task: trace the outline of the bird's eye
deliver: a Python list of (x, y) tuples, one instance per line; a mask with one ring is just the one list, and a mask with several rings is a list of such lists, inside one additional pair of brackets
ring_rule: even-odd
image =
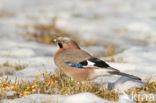
[(59, 41), (58, 46), (61, 48), (63, 48), (62, 42), (61, 44)]

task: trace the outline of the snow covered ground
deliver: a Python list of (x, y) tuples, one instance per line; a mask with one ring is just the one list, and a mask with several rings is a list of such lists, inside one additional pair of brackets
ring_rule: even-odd
[[(108, 77), (100, 77), (94, 80), (95, 82), (102, 83), (104, 82), (104, 86), (106, 86), (112, 89), (114, 88), (123, 91), (127, 90), (132, 87), (138, 87), (143, 86), (145, 82), (150, 81), (156, 81), (156, 22), (156, 0), (117, 0), (71, 0), (28, 0), (0, 0), (0, 64), (8, 63), (13, 64), (27, 65), (25, 69), (17, 71), (6, 67), (0, 67), (0, 75), (3, 69), (8, 74), (3, 77), (7, 77), (13, 81), (16, 79), (20, 80), (21, 78), (25, 81), (29, 81), (33, 80), (40, 74), (46, 72), (55, 72), (56, 67), (53, 62), (53, 57), (56, 47), (52, 45), (48, 45), (42, 44), (32, 41), (28, 41), (24, 38), (22, 33), (25, 32), (19, 27), (21, 26), (30, 25), (29, 31), (34, 31), (31, 25), (43, 24), (44, 25), (52, 23), (54, 18), (56, 19), (55, 24), (57, 28), (65, 32), (77, 35), (78, 38), (82, 40), (95, 42), (98, 46), (96, 47), (81, 47), (84, 49), (92, 54), (92, 55), (97, 56), (102, 55), (106, 52), (106, 48), (103, 48), (103, 45), (107, 44), (111, 44), (115, 45), (120, 52), (116, 55), (114, 57), (115, 60), (122, 59), (125, 63), (120, 63), (116, 62), (114, 63), (108, 62), (111, 66), (120, 70), (120, 71), (135, 75), (142, 78), (143, 82), (135, 81), (125, 77), (112, 76)], [(23, 97), (18, 99), (10, 100), (4, 100), (4, 103), (22, 103), (23, 101), (26, 103), (30, 103), (31, 100), (38, 103), (48, 100), (51, 102), (62, 103), (108, 103), (108, 101), (98, 97), (90, 93), (82, 93), (69, 96), (60, 96), (41, 94), (34, 94)], [(121, 95), (119, 101), (121, 103), (133, 103), (134, 101), (123, 95)], [(101, 59), (106, 59), (106, 57), (101, 57)]]

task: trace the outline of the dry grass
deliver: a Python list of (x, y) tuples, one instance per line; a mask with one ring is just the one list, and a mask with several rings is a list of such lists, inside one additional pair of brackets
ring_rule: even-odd
[[(132, 90), (136, 92), (144, 91), (148, 93), (152, 93), (156, 94), (156, 82), (147, 82), (143, 87), (139, 88), (132, 88)], [(129, 93), (133, 91), (129, 91), (128, 91)]]
[[(94, 94), (105, 99), (112, 101), (118, 101), (119, 95), (119, 93), (118, 93), (113, 90), (107, 90), (100, 86), (94, 83), (88, 82), (90, 81), (85, 81), (81, 82), (72, 80), (69, 78), (67, 78), (65, 74), (61, 73), (59, 75), (43, 74), (41, 78), (43, 77), (44, 78), (43, 80), (37, 79), (32, 82), (29, 82), (27, 83), (23, 81), (16, 81), (13, 83), (9, 80), (8, 79), (4, 79), (0, 81), (0, 93), (1, 91), (0, 99), (8, 98), (9, 99), (17, 98), (31, 94), (37, 93), (52, 94), (68, 95), (80, 93), (85, 92), (89, 92)], [(147, 83), (144, 87), (140, 88), (133, 88), (128, 91), (127, 90), (127, 94), (131, 95), (132, 93), (139, 94), (142, 92), (140, 91), (144, 91), (148, 93), (156, 93), (156, 82), (151, 82), (153, 83)], [(16, 91), (16, 94), (12, 96), (6, 96), (6, 94), (4, 94), (8, 91)], [(136, 100), (138, 100), (138, 103), (150, 103), (145, 100), (141, 101), (140, 102), (138, 97), (136, 97)]]
[(103, 55), (106, 57), (113, 56), (117, 54), (118, 53), (116, 49), (116, 46), (112, 45), (109, 45), (105, 47), (108, 48), (107, 52)]
[(118, 52), (115, 45), (107, 45), (109, 46), (105, 46), (105, 48), (108, 48), (106, 54), (105, 52), (104, 57), (110, 57), (104, 61), (109, 62), (116, 62), (125, 63), (125, 62), (122, 58), (118, 58), (116, 61), (113, 56), (119, 53), (119, 50)]
[[(105, 91), (104, 89), (100, 89), (101, 87), (96, 84), (92, 83), (88, 81), (86, 81), (80, 82), (69, 79), (64, 79), (67, 78), (62, 72), (60, 75), (53, 75), (47, 74), (43, 75), (44, 80), (35, 80), (32, 82), (27, 83), (23, 81), (19, 82), (17, 81), (14, 83), (10, 83), (12, 82), (7, 79), (3, 80), (0, 83), (0, 92), (3, 92), (3, 97), (1, 94), (1, 99), (8, 98), (17, 98), (28, 95), (29, 94), (39, 93), (52, 94), (70, 95), (73, 94), (85, 92), (90, 92), (95, 94), (103, 98), (113, 101), (117, 101), (119, 96), (118, 93), (115, 93), (114, 90), (109, 90)], [(5, 94), (6, 91), (16, 91), (16, 94), (12, 96), (8, 97)]]
[(16, 70), (21, 70), (27, 67), (27, 65), (14, 64), (11, 64), (8, 62), (5, 63), (1, 65), (1, 67), (5, 67), (3, 66), (13, 68)]
[[(1, 69), (0, 67), (0, 76), (4, 77), (2, 76), (7, 75), (13, 75), (15, 71), (22, 70), (26, 68), (27, 66), (28, 65), (14, 64), (10, 64), (9, 62), (5, 62), (5, 63), (0, 65)], [(5, 72), (5, 68), (3, 67), (10, 67), (7, 69), (11, 69), (6, 71)]]

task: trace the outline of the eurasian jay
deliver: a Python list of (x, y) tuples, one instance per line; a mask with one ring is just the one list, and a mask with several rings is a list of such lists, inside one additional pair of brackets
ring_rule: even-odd
[(132, 75), (121, 72), (120, 71), (116, 69), (111, 67), (105, 62), (104, 61), (92, 56), (88, 53), (80, 48), (78, 44), (74, 41), (71, 39), (67, 37), (55, 37), (55, 38), (53, 41), (58, 45), (58, 49), (56, 51), (54, 55), (54, 61), (57, 67), (63, 71), (67, 76), (71, 77), (76, 80), (80, 81), (81, 80), (90, 80), (100, 76), (118, 75), (124, 76), (137, 80), (141, 80), (140, 78)]

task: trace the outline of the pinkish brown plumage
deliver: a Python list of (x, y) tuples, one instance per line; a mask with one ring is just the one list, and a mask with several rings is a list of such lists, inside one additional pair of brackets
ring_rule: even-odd
[(140, 78), (135, 76), (120, 72), (120, 71), (111, 67), (106, 63), (103, 61), (92, 56), (88, 53), (80, 49), (80, 48), (77, 43), (69, 38), (65, 37), (58, 37), (54, 40), (58, 47), (58, 48), (55, 53), (54, 57), (54, 61), (57, 67), (60, 69), (66, 74), (70, 77), (71, 77), (76, 80), (88, 80), (93, 79), (99, 76), (119, 75), (126, 76), (137, 80), (141, 80)]

